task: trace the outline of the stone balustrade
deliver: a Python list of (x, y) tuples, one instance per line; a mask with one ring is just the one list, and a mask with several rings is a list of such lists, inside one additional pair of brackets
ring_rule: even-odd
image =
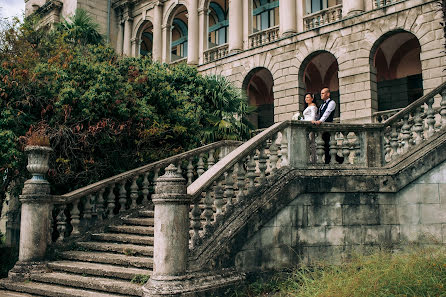
[(60, 242), (70, 236), (78, 236), (95, 222), (110, 219), (124, 211), (134, 209), (140, 205), (150, 205), (155, 183), (158, 177), (164, 173), (164, 168), (171, 164), (176, 164), (179, 173), (185, 177), (188, 185), (230, 151), (241, 143), (236, 141), (221, 141), (216, 143), (208, 145), (153, 163), (138, 168), (79, 189), (61, 196), (55, 196), (52, 214), (51, 234), (52, 240)]
[(318, 27), (335, 22), (342, 19), (342, 4), (338, 4), (340, 5), (333, 6), (323, 10), (305, 16), (303, 20), (304, 24), (304, 30), (311, 30)]
[(278, 40), (279, 36), (279, 26), (275, 26), (259, 32), (254, 33), (249, 36), (249, 48), (253, 48), (267, 44), (275, 41)]
[(375, 123), (382, 123), (388, 120), (389, 118), (397, 113), (402, 110), (402, 108), (398, 108), (396, 109), (381, 111), (373, 113), (372, 120)]
[(224, 45), (217, 46), (210, 49), (204, 52), (204, 63), (209, 63), (219, 59), (221, 59), (227, 56), (229, 52), (229, 45), (227, 44), (222, 44)]
[(389, 5), (399, 2), (406, 1), (404, 0), (374, 0), (373, 3), (373, 8), (375, 9), (383, 7)]
[(173, 61), (172, 60), (170, 64), (173, 65), (182, 63), (186, 63), (187, 61), (187, 57), (184, 57)]

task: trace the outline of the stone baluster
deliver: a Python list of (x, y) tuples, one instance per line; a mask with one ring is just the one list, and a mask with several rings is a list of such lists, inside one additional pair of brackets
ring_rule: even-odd
[(153, 184), (155, 184), (159, 176), (160, 168), (156, 167), (158, 168), (155, 168), (153, 182)]
[(83, 223), (82, 223), (84, 227), (88, 225), (92, 217), (92, 206), (91, 201), (93, 197), (93, 195), (91, 194), (85, 197), (84, 211), (83, 216)]
[(104, 200), (103, 195), (105, 191), (105, 188), (101, 188), (98, 193), (96, 206), (97, 216), (98, 220), (101, 221), (103, 220), (104, 212)]
[(130, 208), (134, 210), (137, 206), (138, 194), (138, 187), (137, 182), (138, 176), (134, 176), (133, 179), (132, 183), (130, 187), (130, 196), (131, 204)]
[(440, 105), (441, 125), (441, 128), (445, 128), (446, 126), (446, 89), (441, 92), (442, 99)]
[(115, 184), (111, 184), (109, 188), (109, 192), (107, 198), (107, 208), (108, 218), (112, 218), (114, 216), (115, 200), (115, 196), (114, 192)]
[(208, 171), (215, 163), (214, 155), (215, 151), (216, 150), (212, 149), (209, 152), (208, 161), (207, 159)]
[(65, 212), (66, 206), (67, 205), (63, 205), (58, 215), (57, 216), (57, 230), (59, 234), (57, 241), (61, 242), (62, 241), (65, 239), (66, 223), (67, 225)]
[(337, 144), (336, 137), (336, 133), (329, 132), (330, 134), (329, 148), (330, 162), (331, 164), (335, 164), (336, 162)]
[(80, 234), (79, 230), (80, 218), (80, 211), (79, 209), (80, 199), (73, 202), (73, 206), (71, 212), (71, 220), (72, 230), (71, 235), (76, 236)]
[(350, 152), (349, 157), (351, 164), (355, 164), (357, 163), (357, 159), (356, 156), (357, 156), (356, 152), (357, 144), (359, 144), (358, 138), (356, 134), (357, 133), (351, 133), (349, 134)]
[(189, 186), (193, 182), (192, 178), (193, 180), (194, 172), (193, 174), (194, 167), (192, 163), (192, 158), (193, 157), (189, 158), (187, 168), (187, 186)]
[(232, 211), (233, 207), (233, 202), (232, 200), (234, 196), (234, 181), (233, 176), (234, 172), (234, 168), (230, 168), (227, 172), (226, 176), (225, 185), (224, 196), (226, 199), (226, 207), (225, 211), (228, 212)]
[(415, 138), (414, 141), (416, 145), (420, 144), (423, 140), (423, 124), (422, 113), (422, 109), (423, 108), (419, 107), (415, 110), (414, 123), (413, 130), (415, 134)]
[(391, 130), (389, 126), (388, 126), (384, 128), (384, 158), (386, 163), (390, 162), (391, 160), (391, 154), (392, 150), (390, 142), (391, 138)]
[(238, 190), (237, 195), (237, 202), (239, 202), (243, 199), (244, 195), (245, 181), (246, 177), (246, 173), (244, 167), (245, 162), (244, 160), (246, 159), (242, 159), (242, 160), (238, 162), (237, 171), (237, 186)]
[[(182, 165), (182, 160), (179, 160), (177, 164), (177, 173), (182, 176), (183, 176)], [(186, 172), (187, 174), (187, 171)]]
[(411, 138), (410, 126), (408, 122), (409, 122), (409, 115), (405, 115), (403, 119), (403, 124), (401, 129), (403, 145), (402, 150), (403, 153), (405, 153), (409, 150)]
[(247, 163), (247, 177), (249, 182), (248, 187), (248, 191), (255, 187), (256, 170), (256, 166), (254, 158), (255, 156), (255, 152), (254, 152), (249, 156), (249, 160)]
[(287, 129), (285, 129), (282, 131), (281, 148), (281, 167), (290, 165), (289, 164), (288, 153), (288, 144), (287, 133)]
[(196, 246), (200, 238), (199, 233), (201, 226), (201, 211), (199, 205), (200, 199), (196, 199), (193, 208), (191, 212), (192, 220), (192, 226), (191, 226), (193, 230), (192, 241), (192, 247)]
[(427, 134), (427, 138), (430, 138), (435, 132), (435, 126), (434, 128), (435, 122), (435, 112), (433, 109), (434, 99), (432, 96), (427, 102), (428, 107), (427, 112), (427, 117), (426, 121), (428, 128)]
[(259, 150), (259, 161), (258, 159), (259, 165), (258, 164), (260, 175), (259, 179), (259, 183), (262, 183), (264, 180), (266, 176), (267, 164), (266, 145), (266, 143), (264, 143), (260, 145)]
[(271, 142), (271, 144), (269, 148), (270, 154), (270, 163), (269, 161), (270, 168), (270, 172), (273, 173), (277, 170), (278, 154), (278, 147), (276, 143), (277, 142), (278, 134), (275, 134), (272, 139)]
[(211, 226), (214, 212), (213, 211), (213, 202), (211, 190), (209, 189), (210, 190), (206, 191), (204, 203), (205, 203), (205, 209), (203, 214), (206, 220), (205, 227), (204, 225), (204, 230), (207, 232)]
[(324, 145), (324, 141), (322, 137), (323, 133), (324, 132), (318, 132), (316, 135), (316, 159), (318, 164), (324, 164), (325, 162), (324, 158), (325, 154)]
[(142, 185), (143, 204), (147, 204), (150, 202), (149, 199), (149, 187), (150, 183), (148, 178), (149, 176), (149, 172), (145, 172), (143, 180)]
[(154, 245), (153, 266), (153, 272), (149, 280), (144, 286), (142, 290), (143, 296), (153, 296), (153, 293), (165, 288), (172, 289), (173, 284), (182, 284), (187, 267), (189, 247), (189, 210), (191, 202), (187, 194), (186, 180), (182, 176), (178, 174), (175, 166), (171, 164), (166, 169), (164, 175), (157, 180), (155, 189), (155, 193), (152, 198), (154, 205)]
[(392, 159), (396, 159), (398, 155), (398, 145), (399, 147), (398, 137), (397, 126), (395, 125), (393, 125), (391, 129), (392, 129), (390, 136), (391, 137), (390, 141), (390, 145), (392, 149), (392, 151), (391, 155)]
[(127, 201), (127, 193), (125, 188), (126, 180), (124, 180), (120, 183), (119, 196), (119, 200), (120, 207), (119, 212), (121, 212), (125, 210), (125, 208)]
[(349, 153), (349, 145), (348, 136), (349, 132), (348, 131), (344, 131), (343, 133), (342, 131), (342, 137), (343, 135), (342, 142), (342, 155), (344, 159), (344, 164), (350, 164)]
[(223, 197), (224, 192), (223, 191), (222, 186), (222, 182), (220, 179), (216, 181), (214, 189), (214, 200), (216, 211), (216, 219), (223, 214), (223, 209), (222, 209), (224, 204)]
[(204, 172), (204, 167), (203, 154), (201, 153), (200, 152), (197, 164), (197, 172), (198, 176), (201, 176), (205, 171)]

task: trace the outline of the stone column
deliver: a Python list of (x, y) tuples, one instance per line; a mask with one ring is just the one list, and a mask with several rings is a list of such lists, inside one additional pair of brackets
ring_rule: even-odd
[(121, 22), (119, 22), (118, 28), (117, 45), (117, 53), (121, 55), (122, 55), (123, 51), (123, 36), (124, 32), (123, 27), (123, 23)]
[(351, 16), (364, 12), (364, 0), (344, 0), (343, 2), (342, 11), (342, 15), (343, 17), (347, 17)]
[(162, 46), (162, 62), (166, 63), (170, 63), (171, 51), (171, 26), (169, 25), (164, 25), (166, 26), (162, 26), (162, 34), (164, 38), (164, 42)]
[(229, 37), (228, 42), (229, 40), (229, 52), (234, 52), (239, 51), (243, 49), (243, 2), (239, 0), (229, 0), (229, 26), (228, 31)]
[(153, 272), (151, 277), (147, 284), (143, 287), (144, 296), (160, 296), (159, 292), (165, 290), (165, 288), (173, 288), (178, 281), (181, 282), (185, 275), (187, 267), (189, 244), (189, 217), (190, 199), (187, 195), (186, 180), (177, 172), (177, 168), (172, 163), (166, 170), (165, 174), (157, 179), (155, 189), (155, 194), (151, 197), (155, 207), (154, 212), (154, 245)]
[(128, 16), (125, 20), (124, 26), (123, 49), (123, 53), (124, 55), (129, 56), (131, 55), (131, 43), (132, 25), (133, 19), (129, 17)]
[(249, 36), (252, 32), (252, 0), (240, 0), (243, 1), (243, 40), (244, 44), (243, 47), (245, 50), (249, 49)]
[(163, 5), (159, 0), (155, 5), (154, 10), (155, 10), (154, 14), (153, 31), (153, 42), (152, 57), (154, 61), (161, 62), (162, 60), (162, 51), (163, 47), (162, 42), (162, 17)]
[(208, 48), (208, 20), (209, 10), (207, 9), (201, 9), (198, 11), (199, 17), (199, 62), (202, 63), (204, 62), (204, 53)]
[(48, 162), (50, 153), (53, 149), (43, 146), (27, 146), (25, 149), (28, 155), (28, 161), (27, 170), (32, 174), (32, 178), (26, 181), (20, 199), (22, 204), (21, 209), (21, 213), (19, 255), (19, 259), (15, 266), (10, 272), (11, 278), (20, 278), (31, 269), (31, 266), (44, 258), (46, 252), (47, 246), (50, 241), (51, 197), (50, 192), (50, 185), (44, 177), (49, 168)]
[(296, 0), (281, 0), (279, 6), (280, 32), (282, 36), (286, 36), (291, 34), (296, 33), (297, 29), (296, 5)]
[(188, 23), (188, 54), (187, 63), (190, 64), (197, 65), (199, 61), (199, 54), (198, 50), (199, 46), (199, 29), (198, 22), (199, 24), (198, 15), (198, 0), (190, 0), (188, 10), (188, 16), (189, 14)]

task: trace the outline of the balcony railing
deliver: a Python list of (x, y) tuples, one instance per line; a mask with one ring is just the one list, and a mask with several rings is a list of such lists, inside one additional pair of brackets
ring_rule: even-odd
[(319, 11), (315, 13), (310, 14), (304, 17), (304, 24), (305, 30), (311, 30), (318, 27), (335, 22), (341, 19), (342, 17), (342, 4), (338, 4), (340, 5), (333, 6), (324, 10)]
[(377, 112), (373, 113), (373, 122), (376, 123), (381, 123), (387, 120), (394, 115), (403, 109), (404, 108), (397, 108), (399, 109), (394, 109), (382, 111)]
[(184, 57), (173, 61), (172, 60), (170, 64), (172, 65), (176, 64), (185, 63), (187, 62), (187, 57)]
[(259, 32), (253, 34), (249, 36), (249, 48), (252, 48), (264, 45), (272, 42), (278, 40), (279, 36), (279, 26), (275, 26)]
[(395, 3), (404, 1), (406, 0), (375, 0), (373, 1), (374, 9), (375, 9), (383, 7), (388, 5), (395, 4)]
[(204, 52), (204, 63), (209, 63), (222, 58), (226, 57), (228, 54), (228, 48), (229, 48), (228, 44), (224, 44), (216, 47), (214, 47)]

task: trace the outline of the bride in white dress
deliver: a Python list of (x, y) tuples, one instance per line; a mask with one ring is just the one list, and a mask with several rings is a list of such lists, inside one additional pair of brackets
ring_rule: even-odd
[(304, 98), (307, 105), (307, 107), (303, 112), (303, 120), (301, 117), (299, 112), (295, 114), (292, 118), (294, 120), (313, 121), (317, 120), (317, 113), (318, 109), (316, 105), (313, 101), (314, 101), (314, 95), (310, 93), (306, 93)]

